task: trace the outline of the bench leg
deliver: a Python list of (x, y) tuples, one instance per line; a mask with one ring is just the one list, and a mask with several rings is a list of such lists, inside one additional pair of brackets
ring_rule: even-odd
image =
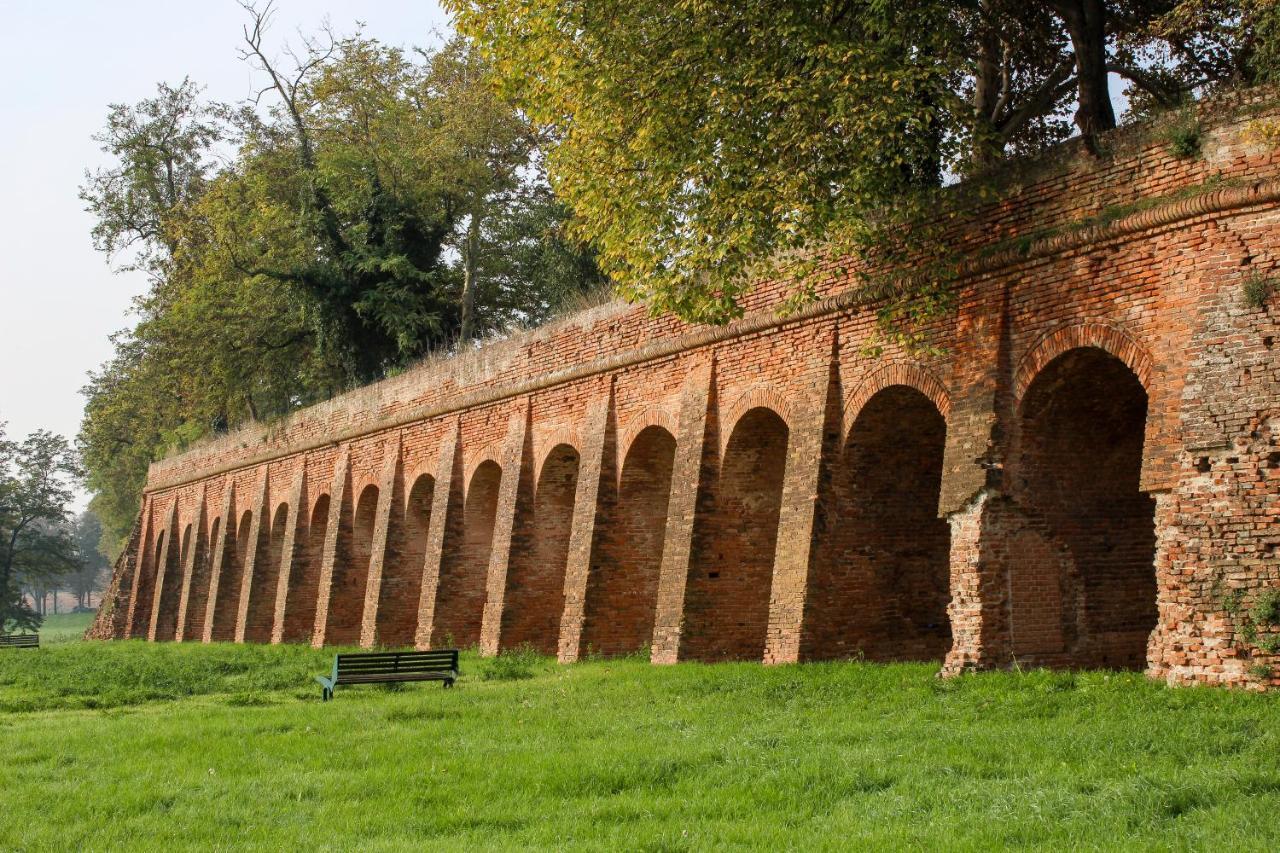
[(454, 684), (454, 679), (445, 679), (443, 682), (443, 687), (446, 689), (452, 688)]

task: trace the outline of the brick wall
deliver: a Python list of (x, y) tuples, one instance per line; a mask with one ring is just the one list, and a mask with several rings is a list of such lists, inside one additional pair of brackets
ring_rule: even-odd
[(385, 645), (478, 645), (486, 654), (526, 643), (566, 659), (649, 650), (654, 661), (743, 658), (775, 663), (835, 657), (940, 660), (944, 673), (1014, 664), (1138, 668), (1171, 681), (1265, 687), (1280, 684), (1277, 630), (1253, 616), (1280, 582), (1280, 304), (1250, 305), (1241, 296), (1249, 279), (1280, 275), (1280, 152), (1258, 141), (1257, 122), (1280, 122), (1274, 92), (1254, 89), (1202, 106), (1202, 154), (1180, 159), (1153, 126), (1116, 131), (1098, 159), (1072, 144), (1004, 172), (998, 197), (974, 196), (966, 215), (946, 222), (948, 240), (964, 257), (953, 313), (927, 329), (942, 354), (919, 359), (892, 347), (868, 357), (877, 305), (836, 262), (813, 303), (786, 317), (776, 313), (788, 283), (761, 282), (742, 320), (721, 328), (696, 327), (619, 303), (589, 310), (545, 328), (437, 361), (267, 425), (253, 425), (152, 465), (134, 541), (119, 562), (98, 635)]

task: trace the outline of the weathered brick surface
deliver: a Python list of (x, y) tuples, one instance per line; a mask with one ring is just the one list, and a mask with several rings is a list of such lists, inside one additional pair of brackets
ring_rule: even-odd
[(477, 644), (487, 653), (527, 643), (567, 660), (651, 648), (653, 660), (748, 658), (774, 663), (829, 657), (942, 659), (944, 672), (1019, 664), (1138, 667), (1174, 682), (1280, 685), (1273, 629), (1252, 616), (1280, 578), (1280, 306), (1248, 306), (1241, 295), (1247, 279), (1280, 275), (1280, 154), (1249, 131), (1255, 122), (1280, 120), (1273, 93), (1259, 89), (1204, 106), (1202, 156), (1178, 159), (1158, 134), (1139, 128), (1115, 133), (1100, 160), (1072, 145), (1009, 172), (996, 200), (980, 199), (946, 227), (964, 261), (954, 312), (928, 329), (943, 354), (920, 360), (891, 346), (879, 357), (865, 356), (877, 308), (854, 290), (852, 275), (833, 262), (815, 303), (784, 319), (775, 312), (786, 283), (763, 282), (748, 300), (746, 318), (725, 328), (700, 328), (625, 305), (602, 306), (525, 335), (423, 366), (266, 426), (253, 426), (152, 466), (134, 539), (118, 566), (99, 635), (406, 645)]

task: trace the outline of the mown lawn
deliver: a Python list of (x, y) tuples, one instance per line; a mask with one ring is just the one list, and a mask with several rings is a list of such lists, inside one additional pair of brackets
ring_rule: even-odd
[(0, 657), (0, 849), (170, 849), (188, 847), (360, 850), (522, 848), (657, 850), (738, 846), (803, 849), (1048, 847), (1241, 850), (1280, 849), (1280, 700), (1211, 689), (1167, 689), (1131, 674), (991, 674), (940, 683), (929, 665), (814, 664), (794, 667), (739, 665), (652, 667), (637, 659), (562, 666), (541, 659), (492, 662), (465, 656), (463, 680), (450, 692), (437, 686), (340, 689), (335, 701), (323, 705), (311, 677), (327, 668), (332, 654), (295, 647), (121, 643), (68, 643)]
[(46, 617), (39, 631), (41, 643), (45, 645), (72, 642), (79, 642), (95, 617), (94, 613), (54, 614)]

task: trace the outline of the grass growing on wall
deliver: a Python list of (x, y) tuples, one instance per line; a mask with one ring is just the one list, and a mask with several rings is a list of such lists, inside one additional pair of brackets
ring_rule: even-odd
[(1249, 849), (1280, 848), (1280, 702), (1274, 697), (1211, 689), (1167, 689), (1138, 675), (999, 673), (941, 682), (929, 665), (818, 664), (769, 668), (748, 664), (652, 667), (639, 660), (595, 661), (565, 668), (545, 659), (528, 659), (529, 678), (484, 677), (499, 664), (464, 655), (464, 679), (449, 692), (438, 686), (340, 688), (334, 701), (323, 705), (311, 677), (329, 668), (332, 653), (297, 647), (120, 643), (73, 643), (0, 655), (0, 752), (6, 786), (0, 816), (0, 847), (21, 849), (210, 847), (358, 849), (525, 848), (658, 850), (749, 844), (772, 848), (833, 849), (919, 847), (977, 850), (1009, 845)]

